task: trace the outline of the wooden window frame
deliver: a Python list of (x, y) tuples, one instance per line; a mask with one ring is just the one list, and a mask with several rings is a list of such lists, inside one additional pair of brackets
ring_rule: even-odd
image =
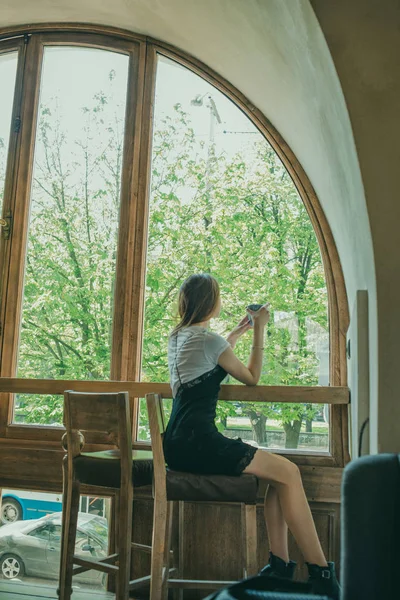
[[(13, 118), (20, 113), (22, 120), (21, 132), (11, 136), (7, 169), (7, 200), (16, 217), (13, 226), (12, 245), (2, 240), (3, 260), (2, 267), (8, 295), (1, 294), (0, 305), (2, 361), (0, 371), (0, 444), (58, 450), (62, 431), (60, 427), (12, 424), (12, 392), (53, 393), (72, 387), (77, 390), (102, 389), (130, 390), (133, 430), (136, 435), (140, 393), (149, 386), (148, 391), (157, 392), (159, 385), (163, 386), (164, 396), (168, 398), (167, 384), (134, 384), (140, 377), (144, 306), (152, 134), (157, 54), (181, 64), (207, 81), (229, 98), (252, 122), (273, 148), (288, 171), (305, 206), (317, 237), (322, 256), (328, 293), (330, 336), (330, 371), (331, 387), (298, 388), (290, 386), (247, 388), (240, 386), (223, 386), (222, 398), (229, 400), (240, 396), (252, 401), (266, 401), (276, 394), (300, 394), (306, 390), (324, 398), (321, 402), (330, 404), (330, 453), (321, 455), (299, 451), (284, 451), (285, 456), (306, 467), (343, 467), (348, 461), (348, 397), (345, 347), (346, 333), (349, 320), (347, 298), (342, 270), (331, 230), (307, 175), (289, 147), (265, 116), (236, 88), (200, 61), (169, 45), (153, 39), (110, 27), (75, 24), (40, 24), (22, 27), (12, 27), (0, 30), (0, 53), (7, 45), (20, 48), (21, 56), (18, 68)], [(120, 213), (119, 246), (115, 289), (111, 381), (98, 382), (15, 379), (16, 353), (23, 288), (24, 260), (27, 238), (28, 215), (41, 69), (41, 54), (45, 45), (75, 45), (100, 48), (130, 54)], [(101, 438), (92, 440), (92, 444), (104, 444)]]
[[(25, 258), (27, 243), (31, 183), (33, 166), (39, 96), (43, 56), (46, 46), (72, 46), (104, 49), (124, 54), (129, 57), (125, 123), (125, 130), (120, 205), (118, 246), (115, 287), (119, 292), (115, 294), (113, 328), (113, 347), (111, 365), (111, 379), (123, 379), (127, 378), (127, 340), (124, 332), (129, 326), (132, 295), (132, 274), (134, 270), (134, 252), (128, 250), (134, 245), (134, 233), (136, 229), (136, 203), (131, 200), (138, 197), (138, 173), (143, 87), (143, 75), (145, 44), (136, 41), (116, 40), (106, 35), (74, 32), (40, 33), (30, 36), (26, 58), (26, 75), (19, 102), (21, 107), (21, 152), (15, 168), (17, 184), (10, 199), (11, 210), (13, 215), (13, 234), (8, 242), (8, 276), (7, 295), (3, 294), (0, 300), (3, 319), (1, 347), (2, 346), (1, 377), (13, 376), (16, 372), (25, 269)], [(0, 411), (0, 436), (20, 439), (35, 438), (34, 428), (12, 424), (13, 410), (13, 397), (8, 393), (1, 398)], [(51, 437), (50, 433), (55, 427), (45, 427)]]

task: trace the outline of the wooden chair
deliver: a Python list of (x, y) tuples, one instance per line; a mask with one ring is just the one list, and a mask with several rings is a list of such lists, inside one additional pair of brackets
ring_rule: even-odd
[[(230, 585), (235, 582), (183, 579), (184, 534), (183, 527), (184, 520), (183, 516), (184, 502), (236, 502), (242, 504), (242, 538), (244, 558), (243, 576), (250, 576), (257, 573), (257, 543), (256, 504), (258, 493), (258, 478), (249, 474), (237, 476), (202, 475), (179, 472), (166, 469), (162, 441), (162, 436), (165, 430), (162, 397), (157, 394), (151, 393), (146, 395), (154, 465), (154, 481), (153, 485), (154, 505), (151, 573), (150, 600), (166, 600), (169, 588), (178, 588), (180, 598), (183, 588), (205, 589), (216, 589)], [(173, 513), (178, 511), (172, 509), (177, 502), (179, 507), (179, 547), (173, 552), (175, 570), (170, 570), (170, 549)], [(171, 579), (170, 574), (175, 571), (180, 578)]]
[[(152, 452), (133, 450), (129, 412), (129, 398), (127, 392), (102, 394), (67, 391), (64, 394), (64, 416), (66, 431), (63, 437), (63, 444), (67, 452), (63, 462), (63, 507), (60, 576), (58, 593), (60, 600), (70, 600), (72, 591), (72, 576), (93, 569), (116, 577), (116, 600), (127, 600), (130, 588), (148, 579), (130, 581), (131, 555), (132, 546), (150, 552), (151, 548), (131, 543), (132, 526), (133, 487), (152, 483)], [(109, 496), (111, 490), (115, 498), (114, 535), (110, 535), (110, 555), (98, 560), (74, 556), (75, 540), (77, 528), (81, 483), (95, 495), (101, 495), (101, 491)], [(94, 434), (102, 433), (105, 440), (117, 448), (98, 452), (82, 452), (86, 437), (89, 444)]]

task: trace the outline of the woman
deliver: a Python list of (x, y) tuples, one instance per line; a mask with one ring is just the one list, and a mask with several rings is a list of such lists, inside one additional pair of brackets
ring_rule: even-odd
[[(250, 473), (268, 481), (269, 485), (265, 498), (265, 516), (270, 546), (270, 563), (261, 571), (262, 575), (292, 578), (296, 564), (289, 560), (287, 534), (290, 529), (306, 560), (313, 592), (339, 599), (339, 586), (337, 582), (333, 563), (327, 563), (320, 544), (297, 466), (283, 457), (255, 447), (238, 440), (229, 439), (219, 433), (215, 425), (216, 407), (221, 381), (229, 374), (246, 385), (257, 385), (261, 374), (264, 345), (264, 331), (270, 317), (267, 304), (256, 312), (250, 311), (254, 326), (245, 316), (236, 328), (225, 339), (209, 330), (210, 320), (220, 314), (221, 305), (218, 282), (208, 274), (197, 274), (189, 277), (181, 287), (179, 297), (179, 309), (180, 321), (171, 334), (168, 348), (168, 359), (171, 385), (174, 399), (171, 417), (163, 441), (166, 462), (171, 469), (195, 473), (236, 475)], [(252, 327), (253, 340), (249, 362), (246, 367), (235, 355), (233, 350), (238, 339)]]

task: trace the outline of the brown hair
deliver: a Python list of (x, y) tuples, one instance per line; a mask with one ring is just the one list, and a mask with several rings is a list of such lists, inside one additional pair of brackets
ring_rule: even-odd
[(219, 285), (216, 279), (207, 273), (193, 274), (185, 280), (180, 288), (178, 302), (178, 311), (180, 319), (178, 324), (172, 332), (172, 334), (177, 332), (184, 327), (204, 321), (210, 316), (216, 305), (220, 294)]

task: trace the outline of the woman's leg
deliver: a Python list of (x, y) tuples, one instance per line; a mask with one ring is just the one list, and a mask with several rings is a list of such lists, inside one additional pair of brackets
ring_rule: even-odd
[(288, 563), (289, 561), (288, 546), (288, 527), (283, 515), (278, 494), (277, 489), (271, 485), (269, 485), (265, 495), (264, 508), (264, 514), (269, 542), (270, 551), (276, 556)]
[(284, 519), (293, 535), (304, 557), (306, 562), (323, 566), (327, 565), (318, 537), (315, 526), (304, 490), (299, 470), (295, 464), (283, 457), (264, 450), (258, 450), (252, 461), (243, 472), (253, 474), (269, 482), (276, 489)]

